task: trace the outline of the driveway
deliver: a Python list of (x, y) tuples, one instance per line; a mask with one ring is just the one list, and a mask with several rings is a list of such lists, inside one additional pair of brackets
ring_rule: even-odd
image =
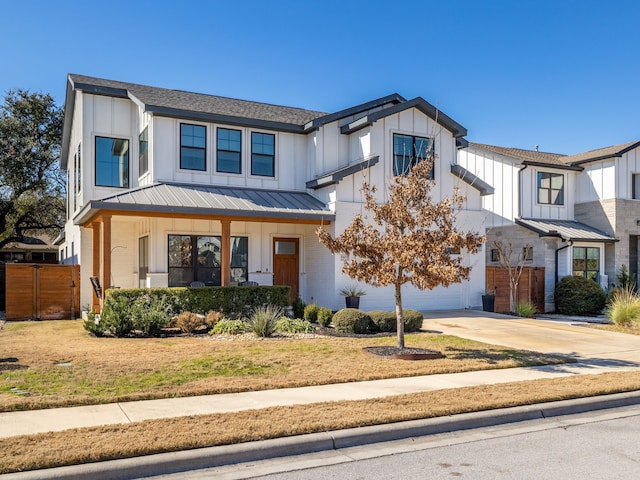
[(640, 336), (605, 331), (589, 327), (587, 323), (575, 321), (564, 321), (521, 318), (472, 310), (461, 311), (440, 311), (424, 312), (423, 329), (434, 331), (493, 344), (547, 353), (570, 355), (581, 361), (588, 359), (590, 363), (617, 364), (629, 366), (633, 364), (640, 366)]

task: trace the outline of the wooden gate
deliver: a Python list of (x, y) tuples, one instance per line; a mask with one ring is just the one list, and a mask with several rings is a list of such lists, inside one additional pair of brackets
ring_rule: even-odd
[[(545, 309), (544, 293), (545, 287), (545, 271), (544, 267), (524, 267), (519, 281), (516, 301), (527, 302), (536, 305), (537, 313), (544, 313)], [(494, 291), (496, 295), (494, 312), (510, 312), (509, 287), (509, 278), (507, 269), (500, 267), (486, 267), (486, 289)]]
[(21, 320), (34, 319), (39, 320), (74, 319), (80, 317), (80, 304), (79, 265), (16, 264), (7, 264), (5, 273), (6, 283), (6, 320)]
[(5, 298), (6, 298), (5, 291), (6, 287), (5, 278), (5, 264), (0, 264), (0, 311), (5, 311), (6, 307)]

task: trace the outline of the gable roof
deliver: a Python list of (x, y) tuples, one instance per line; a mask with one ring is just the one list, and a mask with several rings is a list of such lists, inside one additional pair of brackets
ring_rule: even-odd
[(481, 196), (491, 195), (495, 193), (495, 191), (493, 187), (463, 167), (457, 164), (452, 164), (450, 167), (451, 173), (462, 180), (466, 183), (479, 191)]
[(306, 192), (271, 190), (250, 188), (172, 183), (160, 183), (136, 188), (102, 199), (89, 201), (73, 221), (82, 226), (101, 210), (107, 210), (124, 214), (144, 216), (146, 214), (171, 216), (176, 214), (185, 215), (216, 217), (222, 216), (261, 220), (267, 219), (305, 221), (318, 223), (333, 220), (335, 215), (325, 204)]
[(469, 142), (469, 148), (481, 149), (503, 156), (513, 158), (520, 161), (524, 164), (529, 165), (576, 170), (573, 166), (568, 164), (564, 160), (566, 156), (562, 154), (546, 152), (541, 152), (534, 150), (529, 150), (507, 147), (496, 146)]
[(422, 98), (417, 96), (416, 98), (393, 105), (365, 115), (356, 119), (348, 124), (341, 127), (341, 133), (345, 134), (349, 134), (371, 125), (379, 119), (413, 108), (417, 109), (453, 133), (454, 138), (464, 137), (468, 133), (464, 127)]
[(625, 153), (639, 146), (640, 146), (640, 141), (633, 141), (622, 144), (607, 147), (586, 152), (564, 157), (562, 160), (566, 163), (573, 165), (579, 165), (583, 163), (611, 158), (620, 157)]

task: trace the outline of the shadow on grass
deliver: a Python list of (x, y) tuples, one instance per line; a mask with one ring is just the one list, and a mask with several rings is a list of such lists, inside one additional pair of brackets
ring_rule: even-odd
[(458, 360), (482, 360), (491, 365), (510, 360), (515, 362), (516, 366), (523, 367), (550, 365), (573, 363), (578, 360), (570, 356), (555, 354), (545, 354), (533, 351), (513, 350), (503, 350), (491, 351), (484, 349), (461, 349), (453, 347), (448, 347), (443, 352), (447, 358)]
[(29, 368), (28, 366), (19, 364), (19, 359), (14, 357), (7, 358), (0, 358), (0, 372), (7, 371), (23, 370)]
[[(574, 352), (566, 355), (570, 360), (564, 364), (551, 364), (540, 366), (536, 366), (537, 370), (556, 373), (579, 373), (576, 371), (580, 369), (580, 373), (588, 373), (581, 370), (595, 370), (603, 367), (608, 368), (640, 368), (640, 362), (608, 358), (592, 358), (582, 357), (577, 353)], [(558, 353), (556, 356), (561, 357)]]

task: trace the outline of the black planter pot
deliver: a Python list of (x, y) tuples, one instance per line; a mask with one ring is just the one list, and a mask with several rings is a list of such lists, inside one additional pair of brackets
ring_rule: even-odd
[(345, 297), (346, 305), (347, 308), (351, 308), (358, 309), (359, 307), (359, 302), (360, 298), (358, 297)]
[(495, 302), (495, 295), (482, 295), (482, 299), (483, 311), (492, 312), (494, 312)]

